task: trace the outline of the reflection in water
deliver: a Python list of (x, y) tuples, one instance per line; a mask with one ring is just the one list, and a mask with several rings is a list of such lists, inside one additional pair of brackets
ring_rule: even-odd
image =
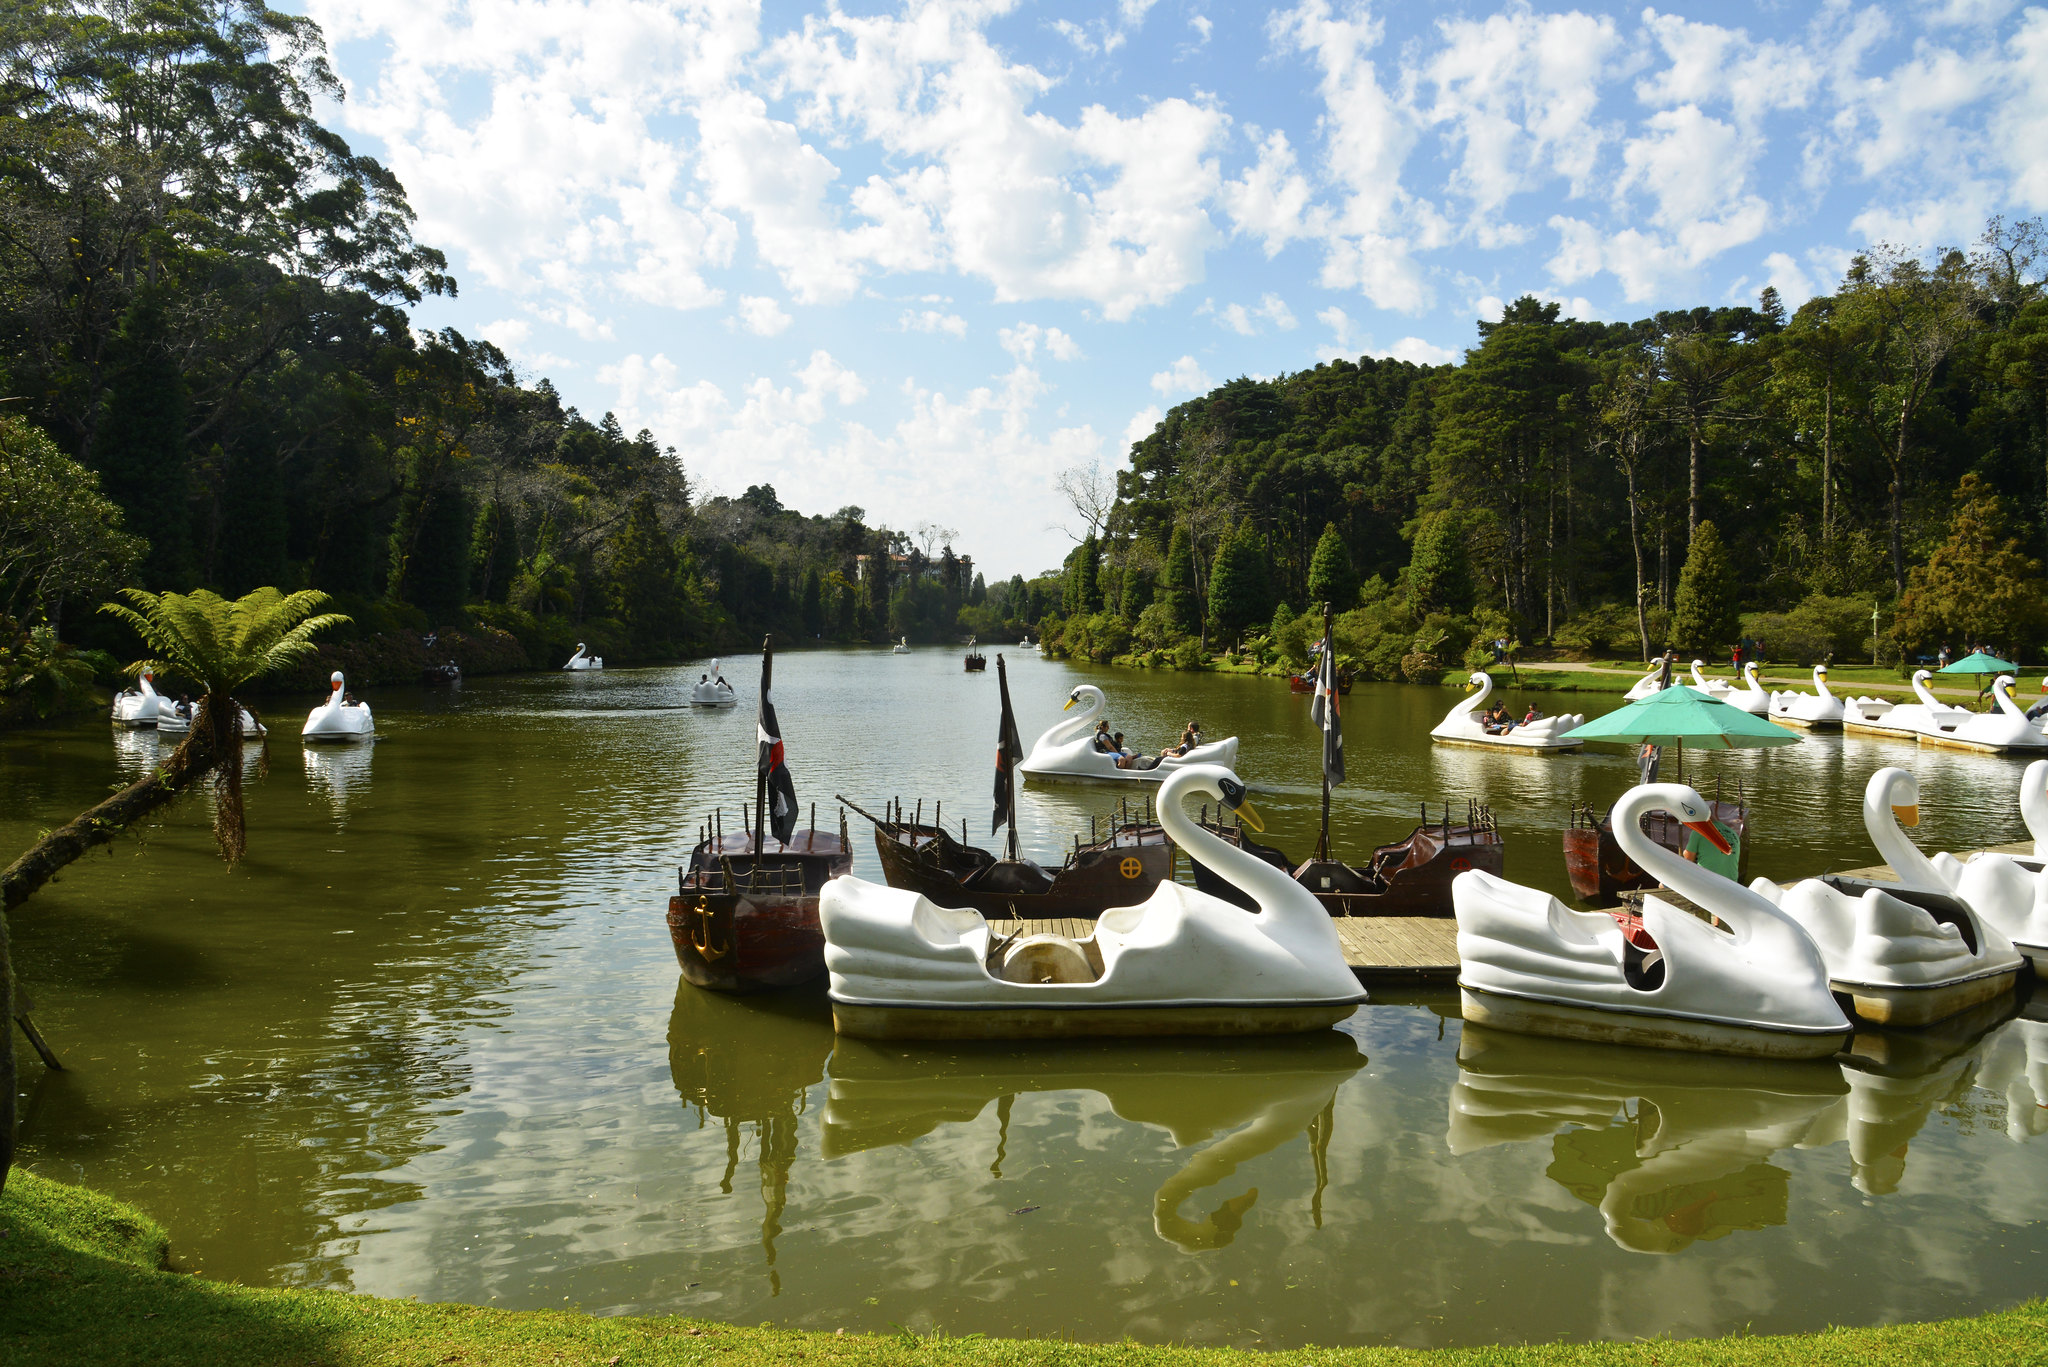
[(115, 729), (112, 736), (117, 769), (125, 782), (137, 781), (164, 756), (169, 755), (171, 747), (166, 745), (161, 748), (157, 732), (152, 728)]
[(743, 1127), (753, 1125), (763, 1208), (761, 1241), (773, 1296), (781, 1292), (774, 1240), (781, 1231), (790, 1174), (797, 1154), (800, 1119), (806, 1112), (808, 1089), (821, 1080), (833, 1040), (829, 1008), (815, 992), (804, 991), (740, 997), (702, 990), (679, 980), (668, 1035), (671, 1076), (684, 1105), (698, 1108), (700, 1127), (707, 1116), (723, 1122), (728, 1154), (719, 1189), (729, 1195), (740, 1158)]
[(1982, 1085), (2004, 1094), (2007, 1109), (2006, 1134), (2017, 1144), (2048, 1133), (2048, 999), (2048, 993), (2037, 987), (2025, 1015), (1999, 1032), (1990, 1045), (1980, 1076)]
[(823, 1148), (828, 1159), (882, 1146), (910, 1144), (942, 1125), (974, 1122), (994, 1101), (998, 1110), (991, 1175), (1000, 1176), (1013, 1100), (1026, 1092), (1099, 1092), (1121, 1119), (1167, 1131), (1177, 1149), (1205, 1144), (1157, 1188), (1153, 1211), (1154, 1230), (1161, 1238), (1189, 1252), (1229, 1246), (1259, 1195), (1255, 1187), (1227, 1199), (1201, 1219), (1182, 1216), (1180, 1207), (1196, 1192), (1230, 1178), (1242, 1163), (1271, 1151), (1296, 1135), (1306, 1134), (1316, 1177), (1311, 1217), (1319, 1228), (1336, 1089), (1367, 1062), (1350, 1035), (1334, 1031), (1295, 1039), (1233, 1041), (1215, 1044), (1002, 1047), (940, 1052), (842, 1040), (832, 1058), (830, 1087), (823, 1120)]
[(1817, 1120), (1829, 1113), (1847, 1088), (1836, 1066), (1665, 1054), (1623, 1047), (1531, 1039), (1466, 1025), (1460, 1045), (1458, 1077), (1451, 1092), (1448, 1146), (1458, 1156), (1499, 1144), (1553, 1136), (1550, 1178), (1601, 1212), (1610, 1238), (1624, 1250), (1673, 1254), (1701, 1240), (1786, 1223), (1789, 1176), (1764, 1160), (1782, 1149), (1807, 1143)]
[(2012, 1000), (2006, 996), (1928, 1027), (1911, 1031), (1867, 1031), (1856, 1034), (1841, 1066), (1851, 1092), (1841, 1108), (1840, 1131), (1825, 1142), (1846, 1138), (1850, 1150), (1852, 1182), (1868, 1196), (1896, 1193), (1905, 1173), (1909, 1145), (1937, 1107), (1960, 1103), (1974, 1086), (1989, 1032), (2013, 1013)]
[(356, 743), (347, 745), (303, 746), (302, 750), (309, 788), (326, 799), (336, 819), (336, 829), (345, 829), (349, 798), (367, 793), (369, 785), (374, 743)]

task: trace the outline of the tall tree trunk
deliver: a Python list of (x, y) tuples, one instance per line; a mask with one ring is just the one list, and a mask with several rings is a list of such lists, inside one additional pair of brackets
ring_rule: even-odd
[(1824, 546), (1831, 541), (1833, 512), (1832, 483), (1833, 374), (1830, 368), (1824, 391), (1823, 460), (1821, 536)]
[(1696, 411), (1688, 420), (1689, 462), (1687, 548), (1689, 554), (1692, 539), (1701, 520), (1702, 488), (1702, 445)]
[(16, 908), (61, 870), (93, 848), (110, 842), (134, 823), (165, 804), (213, 770), (217, 758), (210, 729), (196, 721), (191, 730), (170, 758), (146, 776), (44, 837), (0, 873), (0, 913)]
[(14, 992), (8, 917), (0, 911), (0, 1030), (5, 1030), (5, 1039), (0, 1041), (0, 1190), (3, 1190), (13, 1156), (17, 1097), (17, 1078), (13, 1040)]
[(1907, 586), (1902, 537), (1902, 512), (1903, 482), (1908, 452), (1907, 432), (1911, 413), (1910, 405), (1902, 403), (1899, 418), (1898, 431), (1891, 463), (1891, 478), (1889, 490), (1890, 544), (1896, 592), (1902, 596)]
[(1647, 663), (1650, 656), (1650, 646), (1646, 621), (1645, 600), (1647, 587), (1645, 558), (1640, 529), (1639, 500), (1637, 489), (1635, 464), (1632, 460), (1625, 465), (1631, 539), (1635, 568), (1635, 606), (1643, 661)]

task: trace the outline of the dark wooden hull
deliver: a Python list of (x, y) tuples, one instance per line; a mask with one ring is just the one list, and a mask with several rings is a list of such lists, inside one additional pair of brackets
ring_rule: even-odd
[[(1576, 896), (1585, 901), (1613, 901), (1623, 892), (1656, 887), (1656, 880), (1631, 861), (1614, 838), (1608, 819), (1602, 816), (1596, 826), (1577, 821), (1563, 833), (1563, 850), (1569, 876)], [(1643, 829), (1657, 844), (1676, 853), (1683, 853), (1687, 828), (1666, 814), (1652, 812), (1643, 818)], [(1715, 821), (1735, 831), (1738, 838), (1739, 871), (1738, 880), (1747, 883), (1746, 811), (1739, 803), (1713, 802)]]
[(796, 986), (816, 979), (824, 973), (824, 940), (818, 914), (818, 894), (827, 878), (851, 873), (852, 859), (843, 837), (822, 830), (797, 831), (788, 846), (768, 841), (757, 864), (749, 835), (741, 833), (699, 842), (690, 864), (679, 871), (679, 893), (670, 899), (666, 920), (683, 978), (696, 986), (718, 991), (743, 992)]
[(985, 657), (979, 656), (967, 656), (964, 662), (965, 672), (985, 672), (987, 666)]
[[(1482, 825), (1420, 825), (1405, 840), (1377, 848), (1366, 865), (1354, 866), (1335, 860), (1310, 860), (1295, 866), (1281, 851), (1246, 840), (1235, 826), (1211, 830), (1291, 875), (1333, 916), (1452, 916), (1451, 883), (1460, 874), (1475, 868), (1500, 876), (1504, 870), (1504, 843), (1490, 820)], [(1252, 905), (1250, 897), (1196, 861), (1196, 888), (1243, 907)]]
[(1011, 919), (1092, 918), (1109, 909), (1144, 902), (1173, 872), (1175, 850), (1157, 825), (1130, 824), (1119, 828), (1106, 839), (1078, 850), (1058, 869), (996, 860), (984, 851), (962, 844), (934, 826), (893, 822), (875, 827), (877, 849), (888, 886), (917, 892), (943, 907), (974, 910), (986, 916)]

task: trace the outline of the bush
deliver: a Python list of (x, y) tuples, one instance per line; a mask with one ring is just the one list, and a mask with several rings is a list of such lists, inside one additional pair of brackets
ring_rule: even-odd
[(1552, 642), (1559, 647), (1587, 657), (1602, 657), (1625, 651), (1632, 654), (1641, 645), (1635, 614), (1629, 606), (1617, 603), (1606, 603), (1581, 611), (1553, 632)]
[(1855, 659), (1868, 652), (1870, 611), (1862, 599), (1829, 597), (1815, 593), (1786, 613), (1746, 613), (1742, 619), (1743, 632), (1759, 641), (1766, 660), (1810, 666), (1833, 656)]
[(1174, 669), (1184, 671), (1198, 671), (1209, 668), (1209, 658), (1198, 641), (1192, 637), (1185, 637), (1171, 652), (1171, 658)]

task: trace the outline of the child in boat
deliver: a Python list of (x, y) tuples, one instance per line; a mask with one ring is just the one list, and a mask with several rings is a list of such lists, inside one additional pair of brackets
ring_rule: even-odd
[(1199, 727), (1197, 721), (1189, 720), (1177, 744), (1163, 749), (1160, 753), (1161, 758), (1184, 756), (1192, 750), (1200, 745)]
[(1130, 768), (1136, 757), (1134, 752), (1126, 748), (1123, 733), (1113, 733), (1110, 752), (1115, 756), (1116, 767), (1123, 769)]
[(1482, 725), (1486, 734), (1502, 734), (1511, 729), (1514, 723), (1507, 711), (1504, 702), (1497, 701), (1485, 716)]

